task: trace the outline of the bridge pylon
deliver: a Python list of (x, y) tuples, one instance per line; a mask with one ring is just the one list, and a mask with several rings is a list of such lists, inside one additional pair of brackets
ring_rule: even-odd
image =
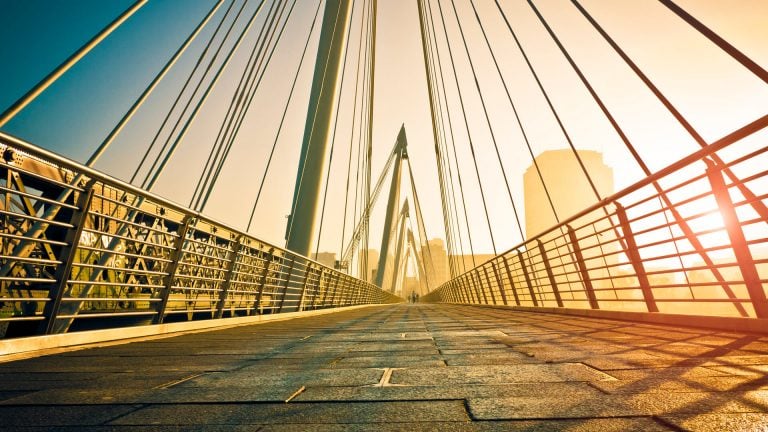
[(351, 0), (327, 0), (326, 2), (305, 127), (294, 193), (291, 213), (288, 219), (286, 231), (286, 248), (298, 254), (306, 256), (310, 255), (323, 171), (330, 128), (336, 102), (336, 91), (346, 37), (351, 5)]

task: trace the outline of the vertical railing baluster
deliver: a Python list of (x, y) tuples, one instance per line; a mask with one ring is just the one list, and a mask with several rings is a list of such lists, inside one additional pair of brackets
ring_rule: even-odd
[(538, 303), (530, 276), (525, 261), (524, 257), (521, 251), (518, 250), (517, 253), (526, 282), (529, 290), (530, 296), (534, 306), (537, 307), (539, 306)]
[(242, 245), (241, 242), (241, 236), (237, 236), (233, 242), (232, 250), (230, 251), (229, 256), (228, 264), (225, 277), (220, 292), (215, 315), (215, 319), (219, 319), (222, 318), (225, 304), (228, 299), (229, 291), (234, 273), (238, 260), (240, 249)]
[(70, 278), (80, 239), (87, 220), (88, 213), (94, 193), (93, 183), (87, 185), (84, 191), (80, 193), (76, 205), (78, 209), (73, 211), (70, 222), (74, 227), (68, 230), (65, 240), (68, 246), (63, 248), (60, 253), (60, 263), (57, 267), (55, 278), (56, 282), (51, 286), (48, 296), (49, 300), (46, 304), (43, 313), (44, 318), (37, 331), (43, 334), (50, 334), (56, 331), (55, 326), (58, 313), (61, 307), (62, 300), (67, 290), (67, 285)]
[[(323, 284), (323, 279), (324, 269), (325, 268), (321, 267), (319, 272), (317, 285), (317, 289), (313, 298), (312, 305), (312, 309), (315, 310), (317, 309), (317, 305), (318, 301), (320, 298), (321, 291)], [(327, 291), (327, 287), (326, 285), (326, 289)]]
[[(342, 293), (344, 289), (345, 285), (344, 286), (345, 280), (345, 275), (338, 273), (337, 276), (337, 281), (332, 298), (331, 303), (334, 307), (338, 307), (340, 301), (339, 297), (342, 297)], [(341, 284), (341, 287), (338, 285)]]
[(491, 264), (495, 277), (502, 301), (505, 306), (508, 305), (507, 299), (502, 279), (499, 271), (497, 266), (495, 262), (492, 262)]
[(178, 235), (174, 244), (174, 247), (171, 253), (171, 263), (167, 273), (163, 289), (160, 294), (160, 300), (156, 308), (156, 314), (153, 320), (153, 324), (163, 324), (166, 313), (166, 310), (173, 287), (173, 283), (179, 267), (181, 263), (184, 251), (184, 244), (189, 231), (194, 222), (193, 216), (186, 216), (182, 221), (178, 231)]
[[(285, 301), (288, 291), (290, 285), (290, 281), (292, 276), (295, 265), (296, 260), (293, 255), (291, 258), (291, 263), (289, 267), (288, 274), (287, 272), (283, 290), (281, 297), (280, 304), (278, 309), (278, 313), (281, 313), (285, 303)], [(284, 262), (280, 264), (284, 266)]]
[(538, 249), (545, 267), (545, 270), (549, 280), (552, 291), (555, 297), (556, 301), (558, 307), (563, 307), (563, 303), (560, 295), (557, 283), (552, 271), (551, 266), (549, 262), (543, 242), (539, 239), (537, 239)]
[(721, 215), (738, 265), (757, 318), (768, 318), (768, 304), (760, 276), (758, 272), (747, 241), (739, 221), (738, 216), (727, 186), (723, 178), (722, 171), (723, 167), (708, 159), (704, 159), (707, 165), (706, 173)]
[(637, 277), (647, 308), (649, 312), (658, 312), (658, 308), (655, 301), (646, 272), (643, 265), (642, 259), (639, 253), (635, 240), (625, 209), (616, 201), (616, 212), (619, 219), (626, 245), (626, 254), (632, 265)]
[(305, 272), (297, 310), (297, 311), (302, 312), (304, 307), (305, 301), (305, 297), (308, 284), (309, 280), (312, 270), (312, 266), (311, 262), (306, 262), (304, 269), (304, 273)]
[(516, 305), (517, 306), (521, 305), (518, 293), (517, 292), (513, 277), (506, 255), (505, 254), (502, 258), (510, 285)]
[(470, 304), (480, 304), (479, 297), (476, 297), (476, 293), (471, 283), (470, 282), (470, 277), (468, 273), (464, 275), (463, 281), (464, 285), (470, 299)]
[(258, 289), (256, 299), (254, 303), (254, 314), (260, 314), (263, 312), (261, 311), (262, 303), (263, 293), (268, 281), (271, 270), (271, 266), (275, 258), (274, 252), (274, 248), (270, 248), (267, 254), (269, 256), (264, 258), (264, 267), (262, 271), (261, 278), (261, 282)]
[[(492, 301), (495, 306), (497, 304), (495, 294), (494, 294), (492, 285), (488, 274), (487, 269), (484, 265), (482, 268), (486, 281), (490, 295)], [(480, 278), (480, 276), (478, 273), (478, 278)]]
[(576, 263), (580, 273), (581, 277), (590, 306), (591, 309), (598, 309), (600, 308), (596, 297), (590, 276), (586, 265), (583, 256), (576, 234), (572, 227), (570, 225), (566, 225), (567, 230), (571, 246), (576, 259)]

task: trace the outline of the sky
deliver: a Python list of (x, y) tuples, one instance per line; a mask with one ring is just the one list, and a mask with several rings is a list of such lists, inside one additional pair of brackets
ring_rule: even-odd
[[(215, 2), (211, 0), (151, 0), (1, 130), (83, 163)], [(695, 127), (709, 143), (767, 113), (768, 87), (659, 3), (651, 0), (582, 0), (584, 6)], [(294, 185), (319, 28), (309, 33), (318, 1), (299, 0), (204, 213), (241, 230), (245, 228), (306, 38), (310, 35), (307, 59), (302, 67), (250, 234), (282, 246)], [(372, 177), (376, 180), (402, 124), (406, 127), (410, 158), (423, 208), (428, 237), (444, 237), (431, 124), (416, 0), (382, 0), (378, 1)], [(656, 171), (699, 148), (567, 0), (537, 0), (537, 6), (652, 169)], [(123, 0), (0, 0), (0, 56), (5, 60), (0, 81), (0, 111), (5, 109), (134, 2)], [(577, 149), (602, 151), (606, 163), (614, 169), (615, 188), (622, 189), (643, 175), (524, 0), (500, 2)], [(430, 0), (432, 15), (438, 25), (442, 8), (485, 193), (497, 251), (504, 251), (520, 242), (507, 193), (449, 0)], [(187, 206), (254, 40), (265, 17), (266, 6), (152, 191)], [(474, 0), (535, 154), (568, 146), (492, 0)], [(516, 205), (523, 212), (522, 173), (532, 164), (468, 0), (457, 0), (456, 6)], [(122, 180), (129, 180), (213, 27), (229, 4), (228, 0), (95, 167)], [(319, 251), (340, 251), (351, 129), (356, 60), (363, 2), (357, 1), (352, 12), (346, 82), (340, 91), (339, 124), (330, 167), (329, 190)], [(762, 66), (768, 69), (768, 1), (677, 0), (680, 5)], [(461, 173), (464, 178), (469, 220), (476, 253), (493, 253), (454, 82), (440, 23), (438, 39)], [(372, 239), (380, 238), (384, 204), (382, 197), (372, 218)], [(349, 203), (346, 228), (347, 239), (355, 211)], [(243, 13), (255, 10), (258, 1), (250, 0)], [(766, 134), (753, 137), (757, 145), (764, 145)]]

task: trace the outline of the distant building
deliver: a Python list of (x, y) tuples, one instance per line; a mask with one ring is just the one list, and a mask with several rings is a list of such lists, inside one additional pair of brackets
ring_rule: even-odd
[(449, 270), (448, 257), (443, 240), (439, 238), (435, 238), (427, 242), (428, 254), (424, 254), (426, 259), (427, 260), (431, 258), (432, 263), (431, 267), (429, 262), (424, 262), (425, 269), (430, 289), (436, 288), (448, 280), (450, 274)]
[[(376, 268), (378, 264), (379, 256), (378, 250), (374, 249), (368, 249), (366, 250), (361, 250), (359, 254), (358, 265), (358, 274), (361, 278), (365, 278), (362, 276), (367, 273), (368, 277), (367, 281), (372, 283), (374, 279), (375, 275)], [(364, 266), (364, 260), (362, 259), (365, 255), (363, 254), (367, 254), (367, 272), (365, 271)]]
[[(561, 221), (595, 204), (598, 200), (571, 149), (546, 151), (537, 156), (535, 160), (541, 172), (552, 202)], [(525, 224), (526, 238), (530, 238), (557, 224), (556, 219), (541, 180), (533, 163), (525, 172), (523, 178), (525, 198)], [(595, 151), (579, 150), (578, 154), (602, 198), (614, 193), (613, 170), (603, 162), (602, 153)]]
[(336, 253), (330, 252), (320, 252), (316, 254), (312, 254), (312, 259), (330, 268), (334, 268), (336, 260)]
[(495, 257), (497, 255), (491, 254), (475, 254), (473, 260), (473, 255), (469, 254), (467, 255), (456, 255), (451, 257), (457, 267), (456, 270), (457, 274), (461, 274), (474, 268), (478, 266)]

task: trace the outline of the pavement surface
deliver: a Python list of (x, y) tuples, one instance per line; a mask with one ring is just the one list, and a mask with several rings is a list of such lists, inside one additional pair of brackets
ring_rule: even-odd
[(768, 430), (768, 340), (765, 336), (469, 306), (441, 305), (394, 305), (353, 310), (315, 317), (253, 325), (91, 348), (0, 364), (0, 430), (135, 431), (163, 430), (264, 431), (350, 431), (365, 430), (388, 431), (547, 431)]

